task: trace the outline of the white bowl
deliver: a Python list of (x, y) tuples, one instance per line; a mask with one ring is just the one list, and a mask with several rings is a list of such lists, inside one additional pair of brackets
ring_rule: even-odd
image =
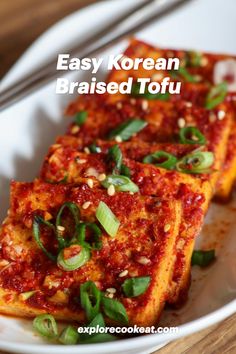
[[(179, 326), (178, 333), (148, 335), (136, 338), (121, 340), (117, 342), (91, 345), (59, 346), (49, 344), (33, 334), (31, 321), (4, 317), (0, 316), (0, 349), (12, 352), (31, 353), (71, 354), (76, 353), (107, 353), (111, 354), (126, 353), (148, 353), (179, 337), (198, 331), (219, 321), (236, 312), (236, 269), (235, 264), (236, 254), (234, 208), (236, 204), (236, 198), (227, 206), (212, 205), (201, 236), (198, 240), (199, 245), (216, 246), (218, 260), (215, 264), (203, 271), (197, 269), (193, 269), (193, 279), (188, 302), (183, 308), (177, 311), (164, 311), (161, 323), (163, 325)], [(23, 181), (31, 181), (37, 174), (49, 146), (58, 134), (63, 133), (67, 121), (63, 119), (63, 109), (72, 98), (71, 96), (56, 96), (55, 91), (55, 82), (1, 113), (0, 123), (0, 150), (2, 154), (0, 160), (0, 189), (1, 207), (0, 214), (1, 220), (6, 213), (9, 199), (9, 182), (12, 178)], [(236, 2), (232, 0), (227, 0), (227, 6), (220, 0), (200, 0), (194, 1), (138, 34), (140, 38), (158, 45), (169, 47), (191, 48), (210, 51), (236, 53), (236, 43), (233, 37), (235, 22)], [(1, 89), (14, 82), (32, 69), (36, 68), (57, 52), (66, 52), (66, 48), (91, 33), (127, 6), (131, 6), (137, 1), (115, 0), (98, 3), (65, 18), (50, 29), (35, 42), (25, 53), (10, 71), (1, 84)], [(112, 49), (110, 53), (121, 52), (127, 43), (123, 42)], [(85, 74), (78, 73), (72, 76), (80, 79), (87, 78)], [(98, 77), (105, 77), (104, 68)]]

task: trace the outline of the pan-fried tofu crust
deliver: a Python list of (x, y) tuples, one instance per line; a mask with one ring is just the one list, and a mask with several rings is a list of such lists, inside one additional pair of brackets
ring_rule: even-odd
[[(228, 139), (233, 119), (233, 111), (229, 103), (223, 103), (217, 107), (214, 111), (210, 111), (198, 106), (190, 106), (184, 101), (172, 102), (154, 101), (150, 101), (148, 110), (142, 110), (142, 102), (138, 100), (135, 106), (130, 100), (123, 102), (122, 109), (117, 109), (116, 106), (109, 104), (101, 97), (88, 95), (70, 105), (67, 112), (72, 115), (80, 111), (86, 111), (88, 115), (86, 122), (79, 130), (74, 133), (74, 123), (69, 127), (68, 134), (81, 139), (81, 147), (86, 146), (92, 143), (97, 139), (108, 139), (110, 132), (118, 126), (128, 120), (137, 117), (147, 122), (147, 126), (130, 139), (131, 142), (136, 142), (136, 145), (140, 141), (148, 143), (170, 143), (174, 144), (179, 142), (180, 122), (184, 122), (184, 126), (192, 126), (197, 127), (207, 140), (206, 146), (207, 150), (213, 152), (215, 157), (214, 170), (216, 172), (211, 174), (210, 179), (214, 190), (225, 158)], [(223, 120), (217, 119), (217, 116), (220, 111), (224, 111), (225, 115)], [(60, 144), (61, 137), (56, 143)], [(214, 115), (215, 119), (211, 119)]]
[[(135, 144), (127, 142), (120, 144), (124, 158), (123, 163), (130, 169), (131, 179), (139, 188), (141, 195), (146, 195), (158, 197), (162, 195), (169, 199), (174, 197), (181, 201), (183, 211), (179, 234), (176, 241), (175, 250), (175, 265), (172, 279), (170, 283), (170, 289), (169, 302), (172, 303), (184, 301), (186, 297), (189, 283), (191, 256), (195, 237), (199, 234), (202, 226), (204, 216), (207, 210), (209, 202), (212, 196), (212, 187), (207, 178), (195, 178), (189, 175), (180, 173), (176, 171), (169, 171), (150, 165), (143, 164), (135, 162), (134, 159), (142, 159), (145, 154), (153, 152), (160, 145), (151, 147), (147, 144), (140, 145), (140, 149), (135, 153), (136, 149), (131, 147)], [(92, 185), (101, 188), (100, 176), (107, 176), (113, 167), (107, 161), (107, 149), (112, 143), (100, 141), (97, 142), (103, 153), (95, 154), (92, 153), (88, 154), (78, 152), (75, 142), (69, 146), (60, 145), (56, 150), (51, 149), (49, 155), (46, 159), (42, 170), (41, 177), (45, 180), (51, 180), (55, 183), (63, 179), (63, 171), (67, 171), (67, 181), (70, 183), (79, 183), (91, 180), (93, 181)], [(175, 146), (175, 155), (179, 156), (184, 153), (189, 152), (190, 147), (185, 146), (185, 150), (181, 144), (179, 151), (177, 146)], [(131, 153), (133, 160), (127, 159), (126, 156), (130, 157)], [(57, 175), (56, 171), (62, 171), (62, 174)], [(170, 149), (174, 154), (174, 148)], [(74, 144), (74, 148), (70, 147)]]
[[(185, 100), (189, 105), (193, 104), (201, 107), (205, 105), (206, 98), (211, 88), (215, 83), (215, 69), (218, 64), (225, 61), (232, 60), (236, 61), (235, 57), (230, 55), (205, 53), (189, 51), (157, 48), (138, 40), (133, 39), (123, 55), (134, 59), (135, 57), (146, 58), (150, 57), (156, 59), (161, 57), (167, 59), (176, 57), (180, 59), (180, 65), (187, 67), (188, 73), (196, 78), (195, 83), (185, 77), (180, 75), (173, 77), (169, 71), (158, 71), (158, 74), (155, 74), (155, 70), (144, 70), (143, 68), (139, 70), (122, 71), (113, 70), (109, 77), (109, 81), (121, 82), (127, 80), (128, 77), (132, 77), (136, 80), (141, 77), (150, 78), (154, 81), (160, 82), (166, 76), (171, 76), (171, 80), (181, 81), (182, 86), (180, 94), (176, 95), (171, 95), (169, 99), (172, 101)], [(234, 127), (232, 129), (231, 135), (228, 141), (224, 140), (223, 146), (225, 146), (225, 149), (220, 149), (225, 158), (225, 164), (216, 192), (216, 199), (223, 201), (227, 200), (230, 196), (234, 182), (236, 178), (236, 149), (233, 142), (236, 138)], [(107, 95), (107, 100), (111, 103), (121, 105), (121, 102), (126, 101), (130, 98), (126, 95), (117, 94), (115, 95)], [(233, 107), (233, 120), (236, 120), (236, 111), (235, 98), (236, 92), (232, 93), (228, 93), (224, 102), (230, 102), (231, 107)], [(223, 107), (218, 106), (218, 111), (214, 110), (210, 115), (213, 122), (225, 112)], [(224, 77), (224, 80), (230, 82), (231, 78)], [(136, 101), (141, 100), (136, 97)], [(227, 153), (223, 150), (227, 149)]]
[[(148, 326), (156, 323), (163, 307), (168, 293), (169, 282), (172, 275), (173, 261), (169, 255), (173, 254), (181, 216), (181, 206), (178, 200), (169, 200), (136, 194), (131, 195), (127, 192), (120, 192), (111, 197), (107, 194), (105, 190), (89, 188), (86, 184), (76, 185), (52, 185), (37, 180), (33, 183), (22, 183), (12, 182), (11, 189), (11, 206), (7, 217), (2, 227), (0, 236), (1, 240), (0, 277), (0, 312), (7, 314), (30, 317), (43, 313), (51, 313), (57, 318), (65, 320), (77, 320), (83, 323), (85, 319), (79, 300), (79, 286), (88, 280), (95, 282), (98, 288), (105, 293), (107, 288), (114, 288), (116, 292), (114, 298), (119, 299), (126, 308), (130, 324)], [(98, 250), (92, 250), (90, 260), (78, 269), (73, 271), (66, 271), (60, 268), (43, 253), (33, 238), (32, 225), (33, 219), (36, 215), (53, 222), (62, 204), (66, 202), (73, 202), (79, 207), (81, 220), (88, 222), (96, 222), (95, 213), (100, 201), (105, 202), (120, 221), (120, 226), (115, 238), (111, 237), (103, 231), (102, 236), (102, 248)], [(140, 296), (129, 298), (124, 295), (121, 286), (125, 279), (141, 276), (149, 276), (151, 280), (148, 289)], [(51, 253), (57, 253), (57, 242), (50, 228), (43, 227), (41, 237), (44, 244)], [(68, 217), (66, 228), (68, 232), (73, 226), (72, 220)], [(32, 296), (25, 300), (23, 294), (29, 291), (35, 291)], [(89, 207), (85, 209), (82, 205), (89, 202)], [(144, 258), (148, 262), (141, 262)], [(119, 276), (125, 272), (124, 276)]]

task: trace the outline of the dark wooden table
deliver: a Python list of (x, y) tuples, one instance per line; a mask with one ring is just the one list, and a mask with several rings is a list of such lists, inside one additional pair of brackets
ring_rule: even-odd
[[(0, 78), (6, 73), (13, 64), (31, 43), (43, 32), (53, 24), (67, 15), (83, 7), (95, 2), (95, 0), (0, 0)], [(221, 323), (205, 330), (179, 340), (175, 341), (159, 351), (158, 354), (214, 354), (236, 353), (236, 314)]]

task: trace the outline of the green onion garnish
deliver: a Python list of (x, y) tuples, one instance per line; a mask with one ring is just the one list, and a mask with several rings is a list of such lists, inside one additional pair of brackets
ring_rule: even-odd
[(91, 153), (101, 153), (101, 148), (100, 147), (95, 144), (97, 143), (94, 143), (88, 146), (88, 147)]
[(208, 173), (212, 172), (209, 168), (213, 165), (214, 161), (214, 155), (212, 152), (208, 152), (208, 151), (204, 152), (198, 151), (185, 156), (176, 164), (176, 169), (180, 172), (193, 174), (197, 174)]
[(128, 297), (135, 297), (140, 295), (144, 293), (147, 289), (150, 283), (151, 278), (149, 277), (151, 276), (146, 276), (144, 277), (137, 277), (126, 279), (122, 285), (122, 287), (124, 294)]
[(80, 298), (81, 306), (85, 311), (88, 320), (91, 321), (98, 315), (100, 307), (101, 297), (101, 293), (100, 291), (92, 281), (88, 281), (86, 282), (80, 286)]
[(123, 164), (122, 163), (120, 171), (121, 175), (125, 176), (130, 178), (131, 174), (130, 168), (127, 166)]
[(144, 94), (143, 93), (143, 98), (147, 99), (148, 100), (153, 100), (168, 101), (170, 98), (170, 93), (166, 92), (167, 93), (159, 93), (153, 94), (149, 92), (148, 92)]
[(111, 185), (114, 185), (115, 189), (118, 191), (126, 192), (127, 191), (135, 193), (139, 191), (139, 187), (134, 183), (127, 177), (125, 176), (118, 175), (112, 174), (114, 175), (108, 175), (105, 180), (101, 183), (105, 188), (107, 188)]
[(207, 266), (214, 261), (216, 257), (215, 256), (215, 251), (214, 249), (206, 251), (198, 250), (193, 251), (191, 262), (192, 265), (200, 265), (198, 266), (203, 267)]
[(202, 145), (206, 144), (206, 139), (202, 133), (195, 127), (185, 127), (180, 129), (179, 134), (180, 143), (183, 144), (195, 144)]
[(70, 326), (65, 327), (61, 333), (58, 339), (60, 340), (58, 341), (65, 345), (72, 345), (77, 344), (79, 337), (78, 331), (72, 326), (68, 325)]
[[(69, 247), (62, 249), (59, 253), (57, 259), (57, 265), (62, 269), (65, 271), (72, 271), (77, 269), (84, 265), (90, 258), (90, 251), (86, 248), (82, 247), (78, 245), (73, 245)], [(68, 258), (65, 258), (65, 252), (70, 252), (73, 254), (75, 252), (76, 248), (78, 249), (77, 254), (72, 256)]]
[(170, 95), (168, 92), (164, 93), (154, 93), (156, 94), (150, 93), (147, 89), (142, 95), (140, 92), (140, 84), (138, 83), (134, 83), (132, 86), (131, 95), (135, 97), (140, 97), (149, 100), (160, 100), (165, 101), (169, 100), (170, 96)]
[(104, 202), (100, 201), (99, 205), (96, 211), (96, 217), (107, 233), (112, 237), (116, 236), (117, 232), (119, 228), (120, 224), (119, 220), (118, 220), (111, 210)]
[(44, 225), (53, 230), (54, 233), (55, 231), (55, 227), (50, 222), (46, 221), (40, 216), (35, 216), (33, 222), (33, 235), (35, 240), (37, 244), (48, 258), (52, 260), (52, 261), (56, 261), (56, 256), (54, 256), (51, 252), (47, 251), (43, 244), (41, 240), (40, 225)]
[(79, 126), (80, 126), (85, 123), (88, 113), (87, 115), (87, 111), (81, 111), (77, 113), (75, 117), (75, 123)]
[(30, 291), (22, 293), (19, 295), (21, 300), (25, 301), (27, 300), (34, 295), (37, 291), (35, 290), (31, 291)]
[(123, 123), (119, 126), (110, 132), (109, 137), (111, 139), (112, 139), (118, 136), (124, 141), (128, 140), (135, 134), (139, 132), (146, 127), (147, 123), (147, 122), (140, 119), (131, 119)]
[(144, 163), (154, 164), (156, 166), (168, 169), (174, 169), (177, 162), (177, 158), (173, 155), (164, 151), (160, 151), (162, 150), (158, 151), (146, 156), (143, 160)]
[(56, 338), (58, 335), (58, 330), (56, 322), (53, 316), (49, 314), (43, 314), (36, 317), (33, 322), (33, 326), (36, 331), (41, 335), (50, 339)]
[(127, 324), (128, 322), (128, 317), (125, 308), (122, 303), (117, 300), (108, 298), (104, 296), (102, 296), (102, 304), (103, 310), (106, 316), (113, 320), (117, 321), (121, 323)]
[(115, 145), (110, 148), (109, 148), (108, 152), (108, 156), (109, 160), (115, 163), (115, 168), (113, 169), (113, 173), (119, 173), (122, 165), (122, 153), (118, 145)]
[(59, 227), (62, 226), (62, 215), (65, 209), (68, 209), (73, 217), (75, 224), (75, 230), (72, 239), (76, 237), (77, 229), (79, 222), (80, 213), (79, 209), (75, 203), (71, 202), (65, 202), (61, 207), (57, 215), (56, 220), (56, 236), (58, 241), (59, 247), (60, 250), (66, 246), (66, 242), (64, 238), (62, 236), (60, 230), (59, 232)]
[(184, 80), (188, 82), (195, 83), (199, 82), (199, 77), (195, 75), (191, 75), (186, 68), (182, 67), (180, 67), (178, 71), (178, 75), (179, 73), (181, 77), (182, 76)]
[(187, 52), (185, 57), (186, 63), (185, 65), (188, 67), (197, 67), (201, 66), (202, 58), (203, 57), (201, 52), (194, 51), (191, 51)]
[[(81, 245), (90, 249), (99, 250), (102, 248), (102, 243), (101, 239), (102, 233), (101, 229), (94, 223), (80, 223), (77, 229), (77, 239), (80, 245)], [(92, 240), (89, 242), (85, 240), (86, 236), (86, 228), (90, 229), (90, 230), (92, 234), (90, 238)]]
[(227, 94), (227, 83), (223, 82), (213, 87), (212, 88), (208, 94), (206, 98), (205, 107), (206, 108), (210, 110), (214, 108), (222, 102), (223, 102)]

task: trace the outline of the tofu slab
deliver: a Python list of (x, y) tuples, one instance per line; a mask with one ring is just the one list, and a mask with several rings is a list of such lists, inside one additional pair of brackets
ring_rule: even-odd
[[(79, 302), (79, 289), (81, 284), (88, 280), (92, 280), (102, 292), (111, 287), (116, 288), (115, 298), (122, 302), (126, 309), (130, 325), (150, 326), (156, 324), (167, 297), (169, 284), (173, 270), (173, 254), (181, 218), (181, 205), (177, 199), (170, 200), (137, 194), (131, 195), (126, 192), (117, 193), (111, 197), (102, 189), (91, 189), (86, 184), (68, 185), (53, 185), (37, 180), (32, 183), (11, 182), (11, 203), (8, 215), (4, 222), (0, 232), (1, 245), (0, 258), (0, 313), (17, 316), (32, 317), (38, 314), (49, 312), (59, 319), (66, 320), (74, 320), (84, 323), (85, 317)], [(91, 251), (91, 257), (88, 262), (78, 269), (73, 271), (65, 271), (58, 267), (56, 263), (49, 259), (38, 246), (33, 237), (32, 226), (33, 219), (37, 214), (53, 223), (60, 208), (65, 202), (73, 202), (79, 207), (81, 220), (88, 222), (96, 222), (95, 213), (100, 201), (105, 202), (120, 221), (120, 226), (115, 238), (111, 237), (103, 231), (102, 236), (102, 249)], [(121, 286), (125, 279), (138, 276), (150, 276), (151, 280), (148, 288), (145, 293), (136, 297), (128, 298), (123, 294)], [(57, 253), (57, 242), (50, 228), (44, 227), (42, 231), (42, 241), (47, 249), (52, 253)], [(73, 221), (67, 216), (66, 229), (68, 233), (73, 226)], [(29, 291), (34, 291), (33, 295), (25, 300), (23, 294)], [(84, 202), (91, 202), (87, 209), (83, 208)], [(123, 278), (119, 275), (126, 269), (127, 273)], [(144, 258), (149, 260), (144, 264), (140, 260)], [(165, 225), (169, 225), (167, 231)]]
[[(122, 149), (124, 158), (123, 163), (130, 169), (131, 179), (139, 188), (141, 195), (158, 197), (163, 195), (168, 199), (177, 198), (180, 202), (183, 210), (180, 229), (176, 242), (174, 255), (175, 261), (175, 265), (172, 279), (170, 283), (168, 303), (180, 303), (185, 301), (190, 282), (191, 260), (192, 251), (195, 239), (200, 232), (207, 209), (212, 196), (212, 187), (207, 178), (196, 178), (189, 175), (180, 173), (176, 171), (169, 171), (150, 165), (137, 162), (126, 157), (131, 152), (133, 159), (142, 156), (142, 153), (151, 153), (149, 145), (140, 146), (139, 152), (135, 154), (132, 143), (127, 142), (120, 144)], [(112, 143), (106, 142), (100, 142), (99, 146), (105, 152), (97, 154), (89, 154), (78, 152), (74, 140), (74, 147), (66, 145), (61, 145), (55, 150), (51, 149), (42, 169), (41, 178), (45, 180), (52, 180), (54, 184), (62, 179), (64, 171), (67, 171), (67, 182), (72, 183), (78, 183), (92, 181), (92, 185), (97, 187), (103, 188), (99, 180), (101, 175), (106, 175), (110, 173), (112, 166), (107, 163), (107, 147)], [(183, 148), (181, 144), (179, 153), (183, 153)], [(62, 174), (57, 175), (57, 171), (62, 171)], [(157, 148), (152, 146), (151, 149)]]
[[(187, 69), (190, 74), (198, 77), (199, 81), (194, 83), (186, 81), (184, 77), (179, 76), (177, 80), (182, 82), (181, 94), (169, 96), (171, 101), (184, 100), (191, 104), (201, 106), (205, 106), (206, 97), (212, 85), (214, 85), (214, 76), (215, 66), (220, 62), (230, 60), (236, 61), (235, 56), (220, 54), (201, 53), (195, 52), (196, 57), (199, 57), (197, 65), (187, 65)], [(236, 176), (236, 150), (234, 142), (236, 139), (235, 129), (233, 125), (227, 145), (225, 156), (225, 166), (222, 167), (222, 175), (219, 180), (216, 191), (216, 199), (219, 201), (227, 201), (230, 197)], [(162, 57), (167, 59), (177, 57), (180, 59), (180, 63), (184, 64), (191, 59), (194, 52), (190, 51), (158, 48), (136, 39), (133, 39), (123, 55), (133, 58), (137, 57), (146, 58), (151, 57), (155, 59)], [(113, 70), (109, 76), (108, 80), (111, 81), (121, 82), (127, 80), (128, 77), (133, 77), (135, 81), (140, 77), (150, 77), (154, 81), (161, 81), (164, 76), (169, 76), (171, 72), (163, 71), (158, 71), (158, 75), (154, 70), (148, 71), (142, 70), (138, 70), (123, 71)], [(129, 100), (128, 96), (117, 94), (107, 96), (107, 100), (111, 103), (120, 105), (124, 101)], [(230, 103), (234, 122), (236, 119), (236, 109), (235, 100), (236, 92), (231, 92), (226, 96), (225, 103), (229, 102), (231, 97), (235, 98)], [(213, 120), (214, 114), (217, 120), (219, 110), (224, 112), (224, 107), (219, 106), (218, 113), (215, 108), (211, 116)], [(222, 154), (224, 153), (224, 149), (221, 148)], [(223, 144), (226, 144), (225, 139)]]

